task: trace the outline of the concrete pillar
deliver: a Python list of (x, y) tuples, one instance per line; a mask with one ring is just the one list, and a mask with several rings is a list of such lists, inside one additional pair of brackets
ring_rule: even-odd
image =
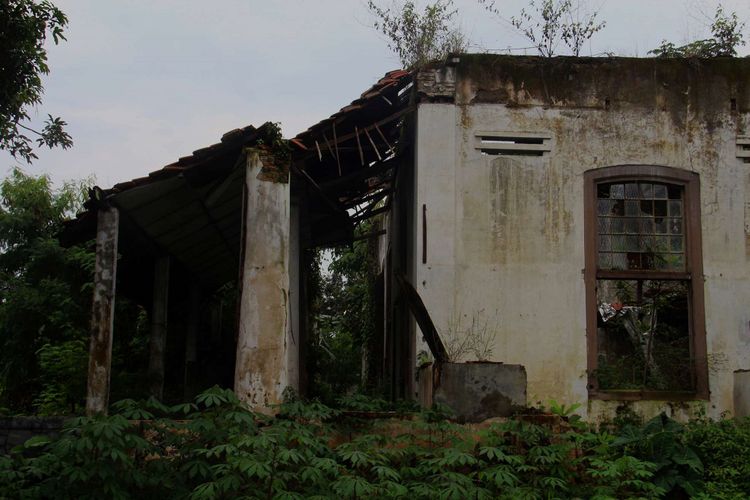
[(200, 315), (201, 295), (200, 286), (196, 283), (192, 283), (190, 287), (190, 309), (188, 313), (185, 346), (185, 356), (183, 382), (183, 396), (185, 401), (191, 400), (193, 396), (192, 387), (194, 378), (193, 375), (194, 366), (197, 359), (197, 341), (200, 325), (201, 313)]
[(108, 408), (111, 364), (116, 278), (119, 212), (114, 206), (98, 209), (95, 268), (88, 375), (86, 409), (87, 415), (106, 414)]
[(151, 314), (151, 323), (149, 347), (150, 351), (149, 362), (149, 384), (150, 394), (159, 401), (163, 400), (165, 365), (165, 352), (167, 329), (169, 275), (170, 261), (168, 256), (163, 256), (156, 259), (154, 267), (153, 296), (153, 302)]
[(269, 405), (280, 403), (284, 389), (290, 387), (297, 390), (299, 385), (298, 366), (299, 343), (290, 318), (290, 223), (291, 215), (288, 171), (274, 165), (274, 160), (263, 151), (249, 150), (246, 174), (246, 194), (244, 220), (244, 257), (241, 268), (241, 291), (234, 387), (237, 396), (256, 411), (271, 412)]

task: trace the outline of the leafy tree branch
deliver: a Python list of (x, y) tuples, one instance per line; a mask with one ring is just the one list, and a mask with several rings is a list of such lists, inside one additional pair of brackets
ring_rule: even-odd
[(41, 104), (43, 92), (42, 76), (49, 73), (45, 43), (50, 34), (55, 44), (65, 39), (64, 30), (68, 22), (64, 13), (47, 0), (1, 0), (0, 5), (0, 149), (8, 151), (12, 156), (30, 162), (37, 158), (34, 148), (43, 146), (69, 148), (73, 144), (70, 136), (65, 130), (66, 122), (49, 114), (40, 132), (22, 123), (30, 120), (30, 109)]
[(697, 40), (678, 47), (674, 43), (663, 40), (660, 46), (648, 52), (660, 58), (674, 58), (695, 57), (700, 58), (733, 57), (737, 56), (737, 48), (746, 45), (742, 32), (745, 27), (745, 22), (740, 22), (736, 13), (726, 14), (720, 4), (716, 10), (711, 28), (712, 38)]
[(370, 12), (374, 17), (373, 27), (387, 37), (389, 47), (399, 58), (404, 68), (411, 69), (420, 67), (431, 61), (443, 59), (449, 54), (464, 52), (467, 47), (466, 37), (454, 24), (457, 9), (453, 9), (453, 0), (440, 0), (426, 5), (421, 13), (413, 0), (402, 3), (394, 2), (391, 7), (383, 8), (373, 0), (369, 0), (367, 5)]

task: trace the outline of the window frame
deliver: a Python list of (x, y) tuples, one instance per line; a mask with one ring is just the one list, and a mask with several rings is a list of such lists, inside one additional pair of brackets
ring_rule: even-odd
[[(584, 171), (584, 225), (585, 259), (584, 277), (586, 293), (586, 318), (588, 394), (590, 399), (611, 400), (707, 400), (709, 396), (705, 321), (700, 210), (700, 179), (697, 173), (672, 167), (647, 165), (618, 165)], [(689, 285), (689, 337), (693, 363), (695, 389), (691, 391), (618, 390), (600, 390), (595, 375), (598, 364), (597, 300), (596, 289), (598, 279), (642, 279), (687, 281)], [(667, 183), (681, 186), (683, 190), (685, 245), (685, 271), (615, 270), (598, 270), (597, 184), (624, 181), (649, 181)]]

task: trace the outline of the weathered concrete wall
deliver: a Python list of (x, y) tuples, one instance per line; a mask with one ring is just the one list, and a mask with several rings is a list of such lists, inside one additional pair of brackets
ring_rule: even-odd
[(64, 417), (0, 417), (0, 455), (9, 453), (14, 448), (23, 444), (30, 438), (41, 435), (53, 437), (57, 435), (62, 429), (64, 421)]
[[(583, 174), (585, 170), (624, 164), (664, 165), (694, 171), (700, 174), (706, 321), (711, 398), (706, 410), (712, 416), (734, 411), (734, 370), (750, 368), (750, 245), (750, 166), (737, 158), (737, 137), (747, 135), (750, 98), (745, 89), (750, 73), (750, 62), (741, 60), (704, 62), (618, 59), (583, 60), (493, 57), (463, 58), (456, 72), (454, 103), (422, 102), (418, 109), (417, 160), (417, 205), (427, 209), (427, 263), (417, 262), (415, 284), (440, 331), (467, 330), (473, 322), (496, 332), (489, 359), (523, 365), (528, 372), (528, 401), (587, 402), (586, 324), (585, 319)], [(475, 135), (481, 131), (548, 132), (551, 151), (539, 157), (482, 155), (475, 145)], [(591, 401), (587, 409), (590, 420), (611, 416), (619, 402)], [(648, 415), (670, 407), (664, 402), (633, 403), (633, 408)], [(417, 256), (422, 254), (422, 219), (418, 217), (415, 238)], [(674, 415), (688, 414), (703, 403), (678, 405)]]
[(252, 149), (248, 154), (246, 184), (244, 261), (242, 265), (242, 289), (235, 375), (235, 391), (239, 398), (258, 411), (271, 411), (268, 406), (280, 403), (286, 386), (298, 390), (299, 376), (297, 368), (299, 347), (291, 327), (290, 303), (291, 283), (289, 272), (290, 261), (290, 232), (291, 212), (288, 173), (279, 172), (267, 157)]
[(526, 407), (526, 373), (523, 366), (498, 363), (443, 363), (438, 366), (431, 364), (421, 368), (419, 373), (420, 405), (430, 407), (435, 403), (448, 406), (453, 412), (456, 419), (460, 422), (479, 422), (494, 417), (507, 417)]

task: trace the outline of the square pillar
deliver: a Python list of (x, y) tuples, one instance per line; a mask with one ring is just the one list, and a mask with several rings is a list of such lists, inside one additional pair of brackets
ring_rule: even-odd
[(151, 325), (149, 343), (149, 394), (159, 401), (163, 400), (165, 372), (165, 353), (167, 332), (169, 280), (170, 260), (169, 256), (159, 256), (154, 263), (153, 299), (151, 313)]
[(86, 401), (86, 413), (90, 415), (107, 413), (110, 387), (116, 278), (118, 237), (119, 225), (119, 211), (114, 207), (103, 207), (98, 209), (97, 222), (95, 268), (91, 326), (91, 332)]
[(291, 293), (290, 262), (291, 209), (288, 164), (282, 165), (265, 149), (250, 149), (248, 153), (243, 220), (243, 240), (244, 248), (240, 274), (240, 307), (234, 385), (237, 396), (255, 411), (272, 412), (269, 406), (281, 403), (283, 390), (288, 387), (298, 391), (299, 383), (298, 360), (299, 352), (298, 332), (292, 329), (292, 295), (296, 300), (296, 290)]

